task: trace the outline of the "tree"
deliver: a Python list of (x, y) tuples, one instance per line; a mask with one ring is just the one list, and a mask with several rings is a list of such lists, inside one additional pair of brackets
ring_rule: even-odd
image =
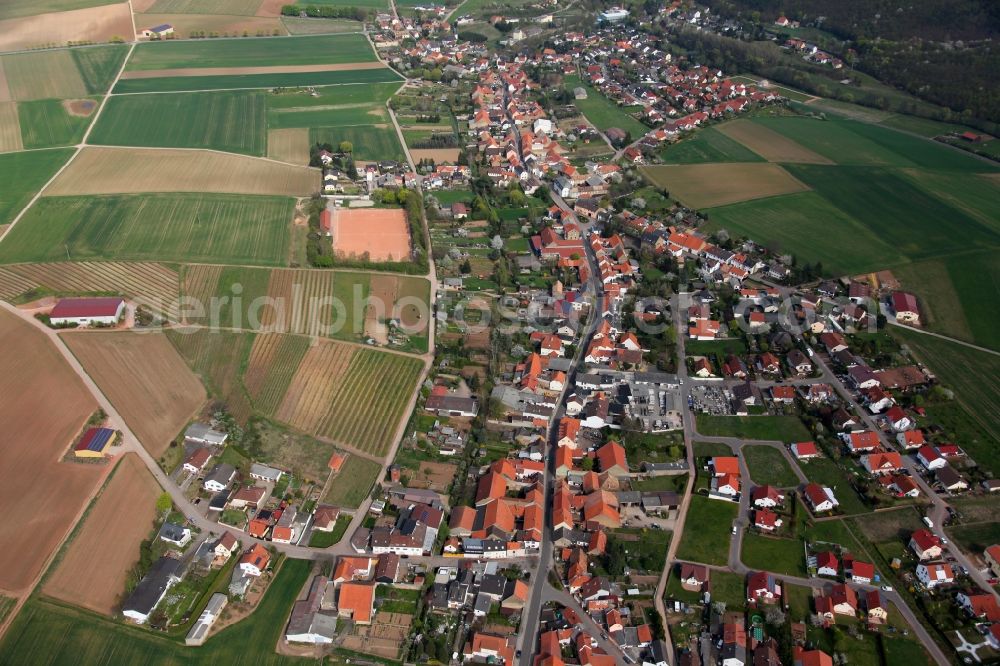
[(165, 514), (170, 511), (173, 505), (171, 496), (168, 492), (163, 492), (158, 496), (156, 503), (156, 509), (158, 514)]
[(491, 247), (495, 250), (502, 250), (504, 246), (504, 242), (502, 237), (498, 234), (493, 237), (491, 241)]
[(353, 146), (352, 142), (344, 140), (340, 142), (339, 147), (339, 152), (344, 153), (353, 153)]
[(592, 471), (594, 467), (594, 462), (593, 458), (588, 457), (584, 457), (581, 462), (581, 468), (585, 471)]
[(768, 624), (775, 627), (780, 627), (784, 625), (786, 620), (785, 613), (780, 608), (772, 606), (768, 608), (765, 615), (765, 619)]

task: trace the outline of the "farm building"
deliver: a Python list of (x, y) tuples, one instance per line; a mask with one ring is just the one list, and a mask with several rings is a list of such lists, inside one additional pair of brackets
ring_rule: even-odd
[(152, 612), (164, 597), (169, 588), (181, 580), (182, 576), (182, 569), (181, 562), (175, 559), (167, 557), (161, 557), (150, 569), (131, 594), (122, 609), (123, 615), (139, 624), (144, 624)]
[(293, 607), (286, 631), (285, 637), (288, 642), (320, 644), (331, 644), (336, 635), (337, 615), (324, 612), (324, 600), (328, 585), (332, 585), (325, 576), (317, 576), (312, 581), (307, 599), (296, 602)]
[(80, 458), (95, 458), (104, 457), (108, 448), (112, 446), (117, 438), (117, 432), (108, 428), (98, 428), (94, 427), (87, 430), (81, 438), (74, 448), (74, 456)]
[(224, 444), (228, 436), (227, 433), (217, 431), (202, 423), (194, 423), (189, 426), (185, 432), (185, 441), (200, 444), (218, 446)]
[(148, 39), (159, 39), (167, 37), (174, 34), (174, 29), (172, 25), (168, 24), (162, 24), (153, 27), (144, 29), (140, 32), (140, 37)]
[(186, 637), (185, 644), (191, 646), (203, 645), (209, 631), (228, 602), (227, 596), (222, 593), (215, 593)]
[(281, 470), (262, 464), (255, 463), (250, 466), (250, 474), (251, 478), (269, 483), (277, 483), (284, 472)]
[(98, 298), (65, 298), (60, 300), (52, 310), (49, 315), (51, 323), (56, 326), (71, 325), (85, 326), (94, 324), (103, 325), (112, 325), (118, 322), (125, 308), (125, 300), (119, 297), (102, 297)]

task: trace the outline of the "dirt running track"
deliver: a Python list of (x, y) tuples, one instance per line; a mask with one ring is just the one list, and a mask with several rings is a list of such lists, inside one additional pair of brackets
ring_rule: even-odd
[(7, 521), (0, 550), (0, 591), (16, 597), (28, 591), (58, 545), (73, 526), (87, 501), (110, 469), (108, 465), (79, 464), (60, 461), (69, 446), (97, 407), (95, 400), (55, 348), (39, 331), (5, 310), (0, 310), (0, 420), (4, 429), (0, 462), (0, 505), (11, 519)]
[(112, 615), (125, 589), (128, 572), (138, 559), (140, 542), (148, 535), (155, 519), (155, 504), (161, 488), (135, 453), (127, 453), (118, 464), (117, 469), (88, 514), (80, 531), (76, 534), (54, 572), (46, 580), (42, 590), (45, 594), (99, 613)]
[(205, 389), (164, 335), (157, 333), (80, 331), (61, 334), (62, 339), (150, 454), (158, 459), (207, 399)]

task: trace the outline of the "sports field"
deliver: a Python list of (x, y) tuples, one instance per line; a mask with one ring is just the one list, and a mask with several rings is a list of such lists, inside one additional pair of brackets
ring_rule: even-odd
[(102, 114), (89, 137), (89, 143), (128, 146), (203, 148), (260, 156), (264, 155), (266, 147), (266, 124), (264, 98), (262, 93), (244, 91), (224, 92), (187, 93), (113, 96), (109, 98)]
[(9, 223), (74, 152), (70, 149), (36, 151), (28, 153), (10, 153), (0, 154), (0, 224)]
[(332, 230), (334, 251), (348, 257), (366, 257), (372, 261), (403, 261), (410, 257), (410, 241), (406, 213), (403, 209), (372, 209), (337, 209), (333, 217)]
[(726, 126), (720, 126), (720, 130), (715, 127), (708, 127), (701, 129), (678, 142), (670, 145), (661, 152), (664, 162), (670, 164), (692, 164), (712, 162), (760, 162), (765, 160), (760, 155), (726, 135), (721, 128)]
[(220, 664), (242, 664), (248, 666), (280, 666), (310, 663), (301, 659), (277, 654), (274, 649), (283, 633), (290, 610), (310, 574), (312, 562), (304, 560), (286, 560), (255, 611), (245, 619), (211, 636), (203, 646), (195, 649), (184, 646), (181, 641), (42, 598), (32, 598), (13, 622), (0, 645), (0, 654), (11, 663), (85, 664), (97, 666), (118, 666), (122, 664), (144, 664), (150, 666), (185, 664), (212, 666)]
[(121, 415), (144, 447), (152, 456), (159, 457), (207, 399), (202, 385), (164, 335), (147, 333), (80, 331), (64, 333), (62, 338), (93, 380)]
[(143, 195), (114, 195), (41, 198), (0, 244), (0, 262), (10, 263), (60, 261), (68, 257), (73, 260), (113, 259), (134, 260), (195, 261), (280, 265), (286, 257), (294, 202), (291, 198), (216, 194), (147, 194)]
[(647, 179), (689, 207), (700, 209), (809, 190), (808, 186), (777, 165), (764, 163), (734, 163), (730, 164), (703, 164), (656, 166), (644, 166), (639, 169)]
[(143, 43), (138, 45), (126, 67), (126, 71), (149, 70), (161, 70), (175, 68), (256, 67), (286, 65), (313, 65), (370, 62), (376, 60), (374, 52), (366, 38), (359, 34), (303, 36), (278, 39), (232, 39), (187, 41), (183, 40)]
[[(4, 463), (0, 468), (0, 502), (13, 515), (32, 518), (12, 521), (5, 531), (4, 548), (0, 549), (0, 592), (17, 597), (26, 591), (77, 519), (89, 497), (109, 469), (103, 466), (73, 464), (60, 461), (83, 426), (97, 408), (97, 403), (72, 369), (42, 333), (6, 310), (0, 310), (0, 381), (0, 420), (4, 425)], [(11, 656), (0, 648), (6, 660)]]
[(148, 536), (156, 516), (156, 501), (161, 491), (159, 485), (135, 453), (126, 453), (67, 547), (53, 573), (46, 578), (42, 591), (46, 595), (107, 615), (112, 615), (125, 588), (130, 569), (138, 560), (140, 542)]
[(322, 340), (308, 350), (275, 415), (277, 419), (305, 432), (327, 438), (337, 444), (371, 453), (377, 456), (385, 455), (396, 433), (424, 364), (417, 358)]
[(116, 94), (131, 93), (236, 89), (311, 86), (354, 85), (400, 81), (399, 75), (389, 68), (383, 67), (361, 69), (348, 68), (335, 70), (279, 73), (227, 75), (223, 76), (168, 76), (152, 78), (120, 80), (113, 89)]

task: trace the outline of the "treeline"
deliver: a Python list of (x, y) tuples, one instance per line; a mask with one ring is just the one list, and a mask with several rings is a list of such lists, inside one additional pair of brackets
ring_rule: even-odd
[(310, 5), (306, 6), (289, 4), (281, 7), (281, 15), (297, 17), (303, 15), (312, 18), (350, 19), (363, 22), (369, 19), (372, 14), (371, 10), (359, 7), (323, 6)]

